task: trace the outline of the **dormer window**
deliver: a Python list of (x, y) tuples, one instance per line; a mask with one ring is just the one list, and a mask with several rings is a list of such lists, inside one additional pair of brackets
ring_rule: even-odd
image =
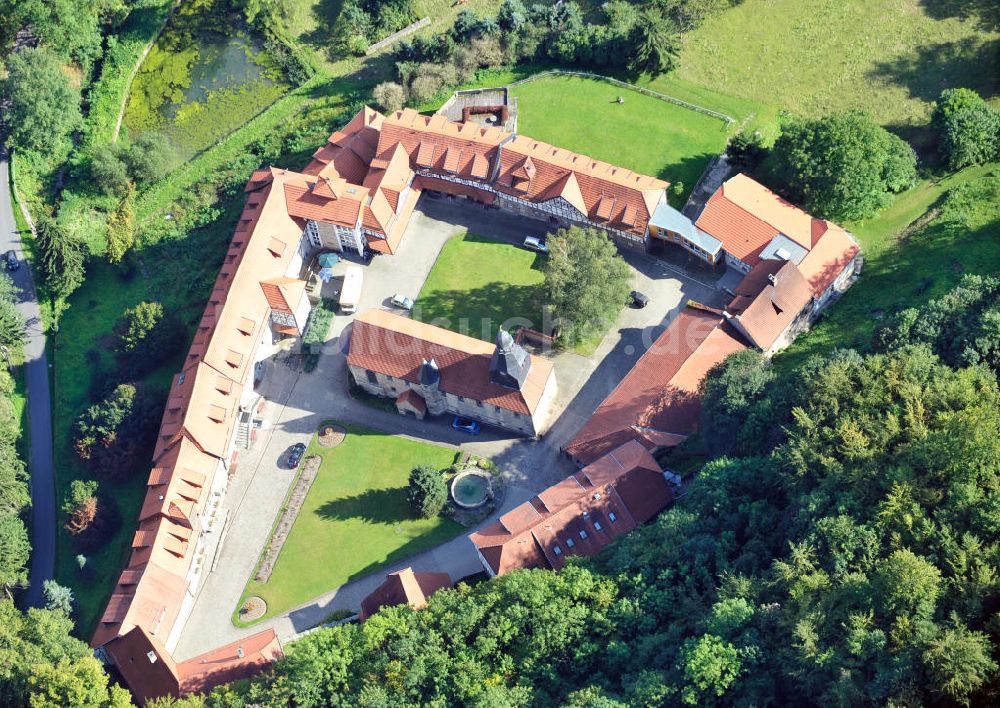
[(282, 256), (286, 249), (287, 245), (285, 242), (279, 239), (272, 237), (267, 245), (267, 249), (271, 254), (273, 256), (277, 258)]
[(217, 423), (223, 423), (226, 418), (226, 411), (222, 406), (211, 404), (208, 408), (208, 418)]
[(247, 336), (251, 336), (255, 329), (255, 321), (249, 317), (243, 316), (238, 319), (237, 328), (239, 332)]
[(226, 352), (225, 360), (228, 365), (234, 368), (238, 368), (242, 364), (243, 356), (242, 354), (231, 349)]

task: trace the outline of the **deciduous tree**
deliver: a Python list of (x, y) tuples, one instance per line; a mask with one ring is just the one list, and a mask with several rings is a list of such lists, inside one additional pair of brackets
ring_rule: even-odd
[(46, 49), (40, 47), (25, 49), (10, 56), (7, 62), (8, 75), (3, 84), (2, 98), (8, 102), (5, 112), (4, 121), (9, 131), (9, 142), (17, 147), (45, 152), (78, 126), (81, 119), (79, 106), (80, 98), (79, 90), (73, 87), (55, 55)]
[(916, 178), (916, 157), (912, 148), (901, 139), (885, 130), (863, 113), (850, 111), (815, 119), (796, 119), (786, 123), (771, 152), (767, 172), (793, 199), (818, 216), (836, 220), (856, 220), (870, 217), (889, 204), (892, 195), (910, 187)]
[(937, 101), (931, 123), (936, 131), (941, 155), (951, 169), (959, 169), (967, 166), (981, 164), (996, 159), (1000, 153), (1000, 113), (992, 108), (975, 91), (965, 88), (943, 90)]
[(548, 239), (549, 255), (543, 267), (545, 276), (544, 287), (548, 305), (552, 310), (561, 332), (559, 341), (566, 346), (573, 346), (604, 331), (618, 314), (628, 299), (631, 274), (629, 268), (607, 235), (599, 230), (572, 227), (557, 232)]

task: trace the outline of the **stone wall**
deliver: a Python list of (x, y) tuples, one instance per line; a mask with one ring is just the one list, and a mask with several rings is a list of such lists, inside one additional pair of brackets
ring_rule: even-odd
[[(529, 416), (516, 414), (512, 411), (498, 407), (486, 402), (465, 398), (461, 398), (451, 393), (443, 392), (437, 402), (433, 396), (426, 395), (421, 386), (374, 371), (374, 383), (370, 380), (366, 369), (351, 365), (349, 369), (355, 382), (367, 392), (381, 397), (395, 399), (404, 391), (411, 388), (423, 396), (428, 405), (428, 413), (432, 415), (444, 413), (466, 417), (488, 424), (525, 435), (532, 436), (536, 434), (534, 422)], [(554, 374), (545, 390), (548, 394), (550, 385), (553, 390), (548, 400), (554, 393)], [(536, 411), (536, 417), (544, 408), (540, 405)]]

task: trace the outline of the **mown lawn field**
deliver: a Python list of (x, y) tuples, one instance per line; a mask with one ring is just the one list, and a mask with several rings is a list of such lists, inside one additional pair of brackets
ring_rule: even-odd
[[(514, 87), (511, 91), (518, 101), (518, 132), (594, 158), (673, 182), (682, 182), (687, 193), (692, 188), (709, 160), (725, 148), (729, 132), (727, 122), (699, 112), (600, 81), (575, 77), (559, 76), (531, 81)], [(624, 104), (616, 103), (619, 96), (624, 97)]]
[(465, 529), (460, 524), (440, 516), (429, 519), (415, 518), (407, 500), (408, 476), (414, 467), (425, 463), (444, 470), (455, 462), (456, 450), (344, 424), (348, 434), (343, 443), (332, 449), (322, 448), (313, 440), (305, 456), (320, 455), (323, 461), (267, 583), (249, 582), (243, 597), (258, 595), (268, 603), (267, 616), (279, 615), (326, 592), (385, 567), (392, 563), (450, 540)]
[(413, 318), (488, 341), (494, 340), (500, 324), (509, 330), (520, 323), (538, 329), (542, 323), (542, 290), (543, 274), (541, 268), (544, 256), (510, 244), (468, 233), (452, 238), (446, 242), (416, 300)]
[[(944, 87), (967, 86), (993, 96), (1000, 87), (1000, 74), (985, 67), (995, 66), (1000, 36), (995, 23), (989, 28), (989, 4), (920, 0), (748, 0), (739, 5), (709, 18), (702, 26), (685, 36), (676, 78), (763, 104), (776, 105), (795, 114), (814, 115), (851, 108), (865, 109), (886, 126), (911, 126), (926, 121), (932, 102)], [(653, 88), (670, 85), (671, 76), (651, 82)]]

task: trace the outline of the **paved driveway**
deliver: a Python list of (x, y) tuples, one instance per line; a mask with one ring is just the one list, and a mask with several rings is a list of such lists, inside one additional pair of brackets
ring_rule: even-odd
[(26, 380), (30, 454), (28, 461), (32, 504), (32, 545), (30, 583), (26, 599), (29, 606), (39, 607), (44, 605), (42, 583), (54, 576), (55, 556), (56, 514), (49, 370), (45, 349), (46, 341), (32, 278), (30, 264), (25, 261), (25, 254), (13, 213), (13, 206), (9, 189), (8, 165), (5, 154), (0, 151), (0, 254), (12, 248), (23, 265), (20, 269), (10, 274), (19, 291), (17, 307), (27, 322), (24, 371)]
[[(285, 364), (283, 357), (268, 369), (264, 395), (267, 401), (266, 424), (253, 450), (244, 453), (225, 501), (229, 514), (221, 550), (198, 595), (191, 615), (173, 652), (180, 661), (259, 630), (274, 627), (282, 641), (321, 622), (335, 609), (358, 609), (361, 599), (383, 581), (385, 573), (411, 564), (418, 571), (448, 572), (454, 581), (481, 569), (474, 548), (464, 535), (380, 572), (336, 588), (281, 617), (262, 622), (249, 629), (236, 629), (229, 620), (267, 539), (273, 521), (293, 477), (277, 465), (290, 444), (308, 442), (322, 419), (333, 418), (423, 440), (455, 446), (495, 460), (507, 480), (507, 492), (500, 515), (574, 470), (558, 452), (689, 299), (719, 305), (719, 292), (652, 258), (632, 254), (626, 258), (634, 269), (633, 286), (650, 296), (650, 304), (642, 310), (624, 308), (613, 328), (589, 358), (566, 352), (554, 357), (559, 390), (551, 412), (553, 423), (543, 440), (529, 440), (487, 427), (481, 436), (471, 437), (453, 430), (447, 418), (421, 421), (369, 407), (348, 397), (344, 331), (351, 318), (338, 316), (316, 371), (307, 374)], [(360, 310), (387, 306), (387, 299), (398, 290), (415, 297), (446, 239), (466, 230), (519, 243), (525, 233), (538, 233), (545, 224), (500, 212), (424, 199), (414, 215), (399, 253), (375, 258), (367, 268)]]

